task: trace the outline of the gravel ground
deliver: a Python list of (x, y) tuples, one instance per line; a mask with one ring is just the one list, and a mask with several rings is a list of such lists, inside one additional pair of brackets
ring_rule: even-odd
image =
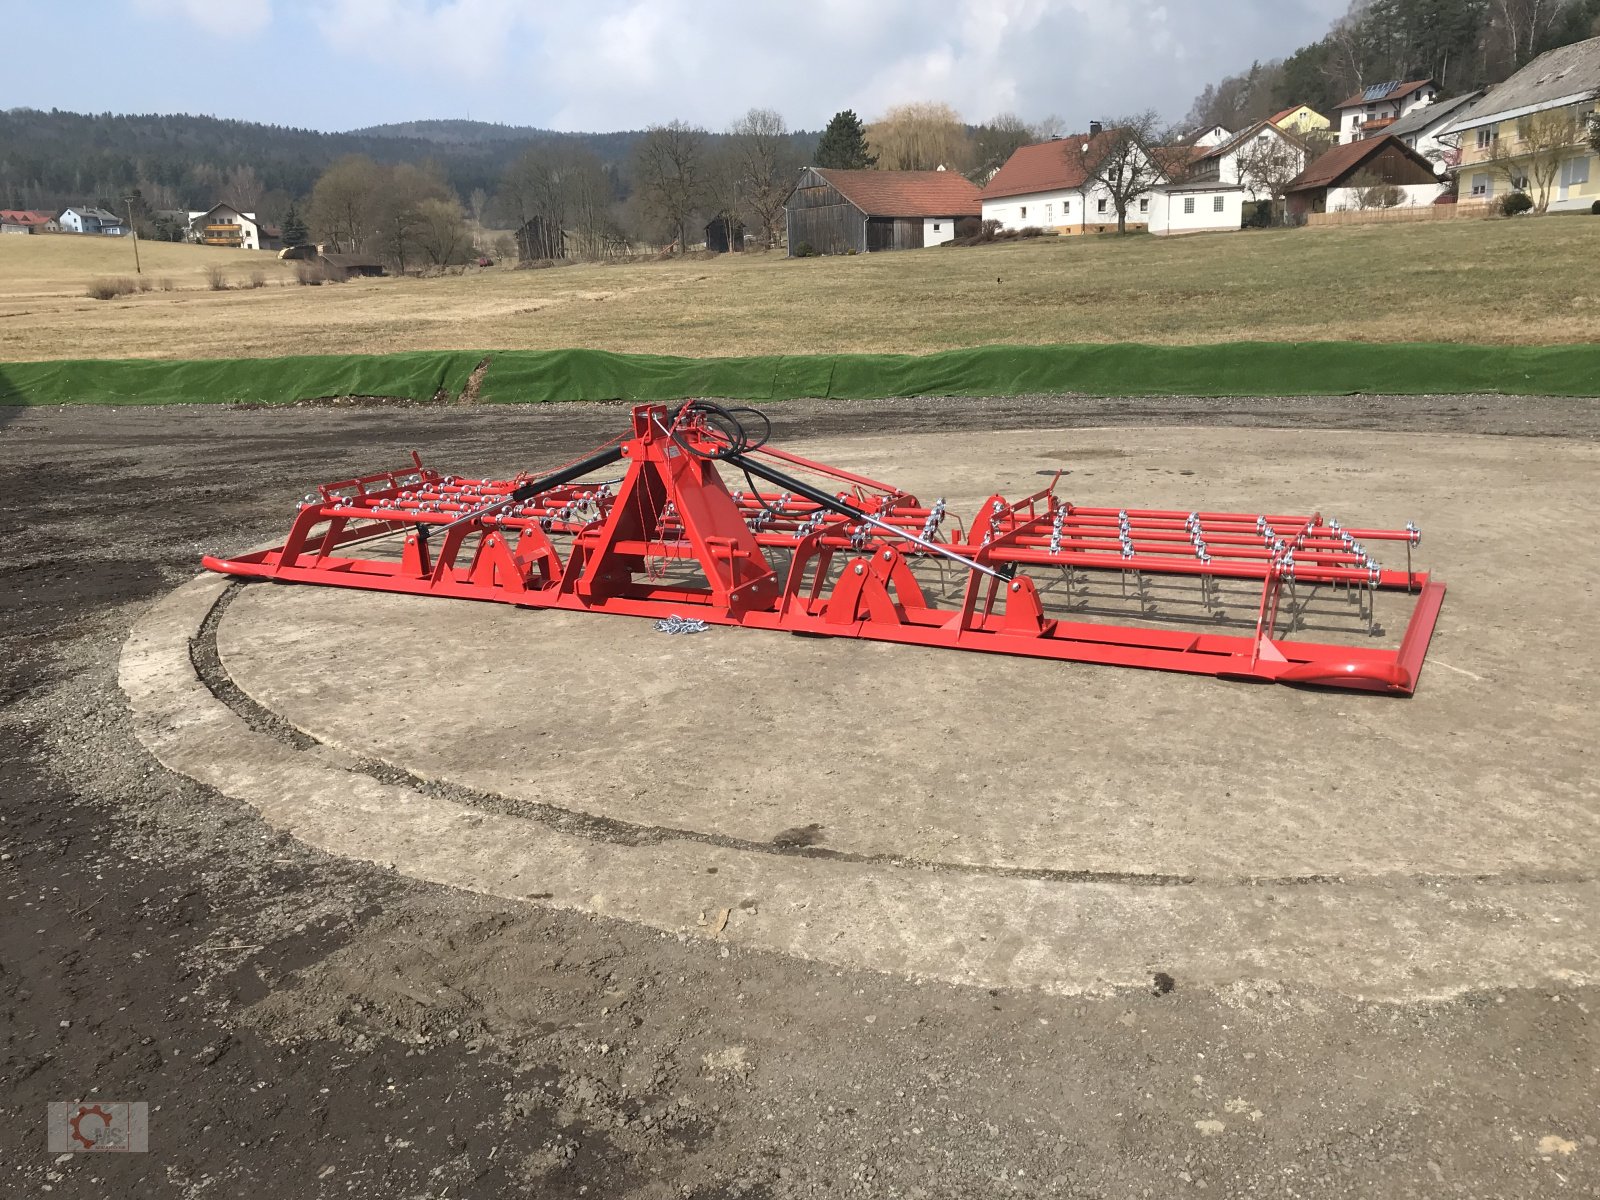
[[(459, 467), (495, 472), (562, 460), (612, 435), (622, 414), (615, 405), (531, 410), (401, 406), (275, 410), (0, 410), (0, 505), (10, 518), (0, 560), (0, 889), (10, 913), (0, 936), (0, 1165), (8, 1194), (61, 1196), (724, 1197), (1165, 1196), (1188, 1189), (1227, 1197), (1600, 1195), (1595, 989), (1578, 983), (1397, 1007), (1262, 982), (1211, 993), (1163, 977), (1130, 994), (1068, 999), (964, 989), (850, 972), (427, 886), (315, 853), (265, 828), (250, 813), (155, 765), (133, 739), (114, 673), (128, 624), (154, 598), (192, 575), (202, 551), (250, 545), (280, 532), (293, 499), (315, 482), (397, 462), (414, 444)], [(1596, 439), (1600, 413), (1590, 402), (1467, 397), (1147, 402), (1035, 397), (1005, 400), (787, 404), (775, 409), (777, 435), (1162, 423), (1380, 429)], [(90, 1096), (151, 1103), (150, 1154), (53, 1159), (43, 1147), (46, 1102)]]

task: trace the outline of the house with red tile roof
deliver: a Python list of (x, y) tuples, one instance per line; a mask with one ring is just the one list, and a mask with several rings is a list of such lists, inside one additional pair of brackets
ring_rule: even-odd
[[(1091, 126), (1091, 132), (1024, 146), (1015, 151), (982, 191), (983, 217), (1011, 230), (1038, 226), (1068, 235), (1117, 232), (1118, 222), (1115, 202), (1108, 188), (1095, 177), (1097, 161), (1111, 149), (1115, 133)], [(1128, 204), (1127, 229), (1162, 234), (1241, 228), (1242, 193), (1238, 185), (1212, 181), (1196, 185), (1184, 176), (1189, 159), (1208, 152), (1208, 147), (1155, 147), (1147, 152), (1159, 171), (1159, 182)]]
[(1333, 147), (1291, 181), (1286, 190), (1286, 202), (1291, 215), (1331, 212), (1354, 211), (1372, 206), (1366, 193), (1379, 186), (1392, 190), (1390, 197), (1398, 202), (1383, 207), (1406, 207), (1432, 204), (1440, 197), (1442, 181), (1436, 171), (1436, 165), (1396, 137), (1387, 135)]
[(848, 170), (810, 167), (804, 169), (786, 205), (788, 255), (862, 253), (884, 250), (924, 248), (952, 240), (957, 220), (980, 217), (982, 209), (978, 187), (959, 173), (942, 169), (935, 171)]
[(50, 232), (58, 232), (60, 227), (53, 214), (46, 212), (30, 210), (0, 210), (0, 234), (24, 234)]
[(1352, 95), (1334, 108), (1334, 118), (1340, 145), (1363, 139), (1368, 127), (1376, 131), (1434, 101), (1440, 92), (1437, 82), (1431, 79), (1409, 81), (1390, 81), (1368, 86)]

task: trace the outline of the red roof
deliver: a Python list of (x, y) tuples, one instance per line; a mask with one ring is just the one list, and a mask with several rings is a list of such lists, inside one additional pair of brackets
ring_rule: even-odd
[(812, 169), (866, 215), (880, 217), (956, 217), (981, 215), (980, 193), (976, 185), (959, 173), (951, 171), (913, 171)]
[[(1112, 133), (1106, 130), (1092, 139), (1088, 135), (1077, 134), (1021, 147), (1016, 150), (985, 187), (982, 194), (986, 200), (1051, 191), (1080, 189), (1088, 180), (1092, 163), (1097, 153), (1102, 153)], [(1084, 145), (1091, 147), (1088, 156), (1083, 153)]]
[(7, 223), (30, 225), (43, 225), (54, 219), (52, 214), (37, 211), (25, 210), (0, 210), (0, 219)]
[(1279, 112), (1267, 119), (1271, 124), (1276, 125), (1281, 121), (1300, 110), (1305, 105), (1296, 105)]
[(1391, 146), (1420, 166), (1430, 179), (1434, 176), (1433, 163), (1392, 135), (1384, 135), (1377, 138), (1354, 141), (1331, 149), (1311, 164), (1286, 186), (1286, 192), (1292, 192), (1334, 186), (1342, 179), (1348, 176), (1369, 159)]
[(1434, 80), (1424, 79), (1396, 84), (1385, 93), (1373, 98), (1368, 98), (1365, 91), (1359, 91), (1335, 107), (1341, 109), (1398, 100), (1424, 87), (1434, 85)]

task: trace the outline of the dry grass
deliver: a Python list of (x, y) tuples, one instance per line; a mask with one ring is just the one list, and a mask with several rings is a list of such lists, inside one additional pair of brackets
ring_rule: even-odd
[[(83, 297), (92, 278), (125, 272), (132, 252), (124, 241), (60, 237), (0, 238), (0, 326), (8, 329), (5, 358), (236, 356), (442, 348), (545, 348), (574, 346), (703, 356), (761, 352), (922, 351), (989, 343), (1106, 342), (1202, 343), (1236, 340), (1429, 340), (1510, 344), (1600, 341), (1600, 220), (1586, 216), (1260, 232), (1167, 239), (1052, 239), (1021, 244), (803, 260), (756, 254), (683, 261), (516, 272), (501, 268), (427, 280), (362, 280), (331, 288), (278, 287), (296, 281), (294, 267), (267, 254), (145, 243), (146, 269), (174, 279), (180, 289), (96, 304)], [(205, 270), (222, 256), (235, 287), (225, 292), (205, 292)], [(258, 269), (270, 287), (237, 290)], [(91, 310), (92, 323), (71, 319)]]

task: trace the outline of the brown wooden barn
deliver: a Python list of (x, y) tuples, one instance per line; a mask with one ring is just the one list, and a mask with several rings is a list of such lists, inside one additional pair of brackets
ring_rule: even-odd
[(922, 248), (951, 240), (959, 219), (981, 217), (980, 189), (959, 173), (941, 170), (913, 172), (808, 168), (802, 171), (799, 181), (786, 206), (787, 238), (789, 256)]
[(1363, 206), (1362, 194), (1378, 184), (1395, 190), (1386, 199), (1397, 200), (1396, 206), (1431, 205), (1440, 193), (1441, 180), (1433, 163), (1396, 137), (1387, 135), (1336, 146), (1311, 164), (1286, 186), (1287, 210), (1294, 216), (1356, 209)]

